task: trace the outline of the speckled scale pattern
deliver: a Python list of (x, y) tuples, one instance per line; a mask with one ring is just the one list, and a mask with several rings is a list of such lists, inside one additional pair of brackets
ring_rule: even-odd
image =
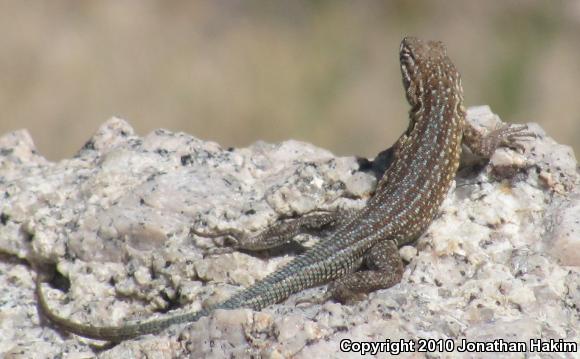
[[(403, 266), (397, 247), (413, 242), (432, 221), (451, 186), (458, 167), (462, 140), (476, 154), (489, 157), (498, 146), (509, 144), (516, 138), (529, 136), (525, 126), (505, 126), (485, 136), (466, 123), (461, 78), (442, 43), (407, 37), (401, 42), (400, 55), (401, 69), (406, 96), (411, 107), (409, 127), (393, 146), (394, 159), (378, 184), (375, 194), (362, 210), (347, 215), (322, 213), (273, 226), (256, 237), (240, 241), (238, 248), (259, 249), (286, 242), (295, 235), (318, 226), (336, 225), (336, 229), (332, 235), (320, 241), (311, 249), (257, 283), (221, 303), (201, 311), (169, 315), (163, 318), (111, 327), (96, 327), (89, 324), (79, 324), (58, 316), (48, 308), (43, 296), (41, 282), (36, 283), (41, 308), (47, 318), (64, 329), (82, 336), (116, 342), (141, 335), (155, 333), (175, 324), (195, 321), (217, 309), (251, 308), (257, 310), (285, 299), (292, 294), (309, 287), (330, 283), (325, 299), (332, 297), (345, 303), (363, 293), (391, 286), (401, 281)], [(358, 271), (364, 262), (366, 270)]]

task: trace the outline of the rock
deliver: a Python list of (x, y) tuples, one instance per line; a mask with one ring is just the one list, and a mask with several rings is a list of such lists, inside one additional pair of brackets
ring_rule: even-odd
[[(57, 272), (53, 280), (44, 286), (51, 309), (75, 321), (106, 326), (159, 315), (166, 310), (194, 310), (223, 299), (267, 275), (296, 255), (294, 246), (258, 255), (239, 252), (216, 254), (225, 240), (194, 235), (192, 230), (209, 233), (236, 229), (253, 235), (281, 218), (305, 214), (316, 209), (360, 209), (372, 194), (376, 181), (372, 171), (362, 172), (355, 157), (340, 158), (307, 143), (288, 141), (276, 145), (258, 142), (247, 148), (225, 150), (215, 143), (202, 141), (186, 134), (159, 130), (140, 138), (125, 121), (114, 118), (106, 122), (74, 157), (53, 164), (38, 154), (28, 131), (18, 131), (0, 136), (0, 285), (5, 288), (0, 295), (0, 352), (6, 357), (94, 356), (93, 341), (59, 331), (38, 318), (33, 280), (38, 272)], [(580, 194), (577, 163), (570, 148), (553, 142), (535, 123), (529, 126), (538, 137), (524, 142), (526, 153), (500, 148), (487, 165), (467, 161), (437, 218), (414, 248), (401, 249), (408, 262), (402, 282), (395, 287), (370, 294), (367, 299), (349, 306), (331, 302), (320, 305), (296, 305), (297, 299), (318, 293), (319, 289), (308, 290), (259, 312), (244, 309), (217, 312), (194, 323), (172, 327), (158, 335), (141, 336), (99, 352), (100, 357), (185, 356), (208, 357), (236, 356), (303, 357), (341, 356), (340, 340), (392, 342), (414, 339), (488, 340), (523, 341), (540, 338), (578, 341), (580, 290)], [(469, 119), (489, 130), (500, 122), (487, 106), (469, 109)]]

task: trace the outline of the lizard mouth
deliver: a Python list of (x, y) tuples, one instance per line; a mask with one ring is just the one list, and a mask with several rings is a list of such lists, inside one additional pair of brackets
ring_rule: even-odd
[(401, 44), (400, 53), (400, 64), (403, 84), (406, 96), (409, 103), (412, 107), (415, 107), (417, 100), (416, 88), (412, 84), (416, 83), (417, 76), (417, 63), (416, 61), (413, 43), (418, 41), (420, 41), (414, 38), (404, 38)]
[(403, 84), (406, 91), (408, 90), (412, 81), (414, 77), (414, 75), (410, 69), (414, 68), (413, 67), (414, 62), (412, 58), (405, 58), (401, 57), (401, 69)]
[(404, 87), (406, 92), (408, 92), (410, 86), (413, 81), (416, 77), (415, 71), (417, 67), (416, 65), (415, 52), (415, 44), (419, 46), (421, 45), (420, 40), (412, 37), (406, 37), (402, 40), (399, 55), (400, 53), (400, 63), (403, 82)]

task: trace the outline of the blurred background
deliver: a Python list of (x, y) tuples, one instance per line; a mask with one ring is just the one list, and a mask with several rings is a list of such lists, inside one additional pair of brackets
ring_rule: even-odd
[(54, 161), (72, 156), (105, 120), (114, 115), (128, 120), (141, 136), (157, 128), (184, 131), (199, 138), (217, 141), (223, 146), (245, 146), (257, 140), (276, 142), (291, 138), (303, 140), (331, 150), (338, 155), (372, 156), (391, 145), (406, 127), (408, 109), (402, 88), (398, 63), (399, 41), (407, 34), (444, 41), (463, 78), (467, 106), (487, 104), (507, 122), (539, 122), (557, 141), (580, 148), (580, 1), (463, 1), (320, 1), (150, 1), (136, 0), (31, 2), (14, 0), (0, 2), (0, 134), (23, 127), (30, 131), (41, 154)]

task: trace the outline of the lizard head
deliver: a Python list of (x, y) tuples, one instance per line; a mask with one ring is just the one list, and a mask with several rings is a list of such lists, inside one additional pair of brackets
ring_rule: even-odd
[(400, 60), (402, 76), (407, 99), (413, 109), (422, 108), (424, 96), (427, 91), (431, 92), (436, 91), (441, 94), (452, 92), (462, 94), (461, 78), (455, 67), (446, 54), (446, 49), (443, 43), (439, 41), (423, 41), (414, 37), (406, 37), (401, 41), (400, 54)]

